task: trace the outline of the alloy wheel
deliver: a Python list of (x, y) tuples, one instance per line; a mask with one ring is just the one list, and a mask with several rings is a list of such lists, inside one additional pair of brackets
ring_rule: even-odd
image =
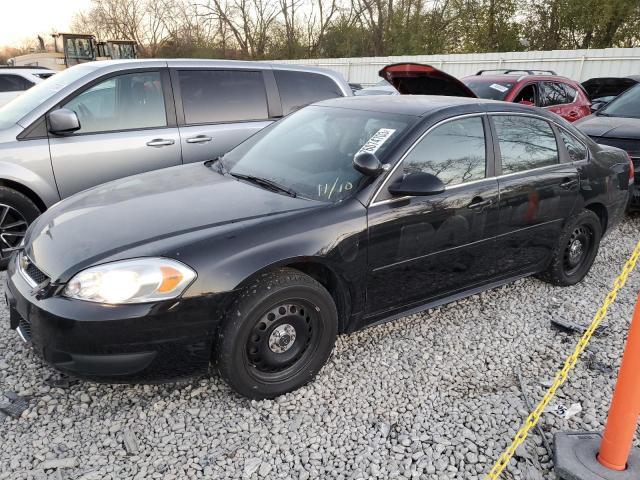
[(6, 258), (14, 251), (20, 248), (20, 245), (28, 227), (28, 223), (25, 218), (18, 210), (11, 206), (4, 204), (0, 204), (0, 258)]

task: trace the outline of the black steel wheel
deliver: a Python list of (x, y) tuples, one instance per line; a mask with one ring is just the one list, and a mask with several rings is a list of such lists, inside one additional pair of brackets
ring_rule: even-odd
[(334, 345), (337, 332), (337, 314), (335, 305), (329, 292), (318, 282), (304, 273), (290, 268), (264, 274), (242, 291), (230, 311), (228, 317), (220, 329), (216, 348), (217, 366), (221, 375), (238, 393), (251, 398), (271, 398), (298, 388), (312, 379), (326, 362)]
[(580, 224), (572, 232), (566, 244), (563, 258), (565, 273), (570, 276), (580, 269), (588, 258), (593, 237), (593, 232), (588, 224)]
[(0, 187), (0, 268), (6, 267), (9, 258), (13, 252), (19, 249), (29, 224), (40, 215), (40, 211), (36, 205), (27, 197), (21, 193), (9, 188), (4, 187)]
[(599, 217), (593, 212), (589, 210), (584, 210), (569, 221), (565, 227), (551, 256), (550, 262), (546, 270), (537, 276), (542, 279), (551, 283), (564, 286), (573, 285), (582, 280), (588, 273), (594, 261), (598, 251), (602, 228)]

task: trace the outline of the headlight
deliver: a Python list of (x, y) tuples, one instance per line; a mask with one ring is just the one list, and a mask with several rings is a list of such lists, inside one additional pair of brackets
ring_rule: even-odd
[(63, 292), (63, 296), (87, 301), (112, 304), (141, 303), (163, 300), (174, 298), (181, 294), (197, 275), (194, 271), (178, 261), (162, 258), (139, 258), (135, 259), (109, 263), (89, 268), (75, 275), (68, 283)]

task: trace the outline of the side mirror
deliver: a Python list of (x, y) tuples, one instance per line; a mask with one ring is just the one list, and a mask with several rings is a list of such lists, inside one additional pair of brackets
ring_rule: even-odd
[(76, 113), (72, 110), (64, 108), (60, 108), (49, 113), (48, 117), (49, 125), (49, 131), (54, 134), (63, 135), (79, 130), (81, 128), (79, 120)]
[(385, 167), (373, 153), (367, 152), (360, 152), (355, 155), (353, 159), (353, 165), (356, 170), (366, 176), (372, 177), (376, 177), (385, 170)]
[(409, 173), (398, 179), (388, 186), (388, 190), (392, 195), (401, 196), (424, 196), (440, 194), (445, 191), (445, 184), (436, 176), (432, 174), (424, 172), (417, 172), (413, 173)]

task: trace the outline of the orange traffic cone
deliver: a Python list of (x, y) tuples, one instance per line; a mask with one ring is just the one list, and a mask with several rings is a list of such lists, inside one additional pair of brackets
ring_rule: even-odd
[(616, 385), (613, 396), (603, 438), (600, 434), (586, 433), (559, 433), (554, 436), (554, 459), (555, 471), (559, 478), (566, 480), (640, 480), (640, 449), (632, 448), (633, 439), (637, 428), (640, 411), (640, 382), (638, 377), (640, 370), (640, 294), (639, 294), (629, 332)]

